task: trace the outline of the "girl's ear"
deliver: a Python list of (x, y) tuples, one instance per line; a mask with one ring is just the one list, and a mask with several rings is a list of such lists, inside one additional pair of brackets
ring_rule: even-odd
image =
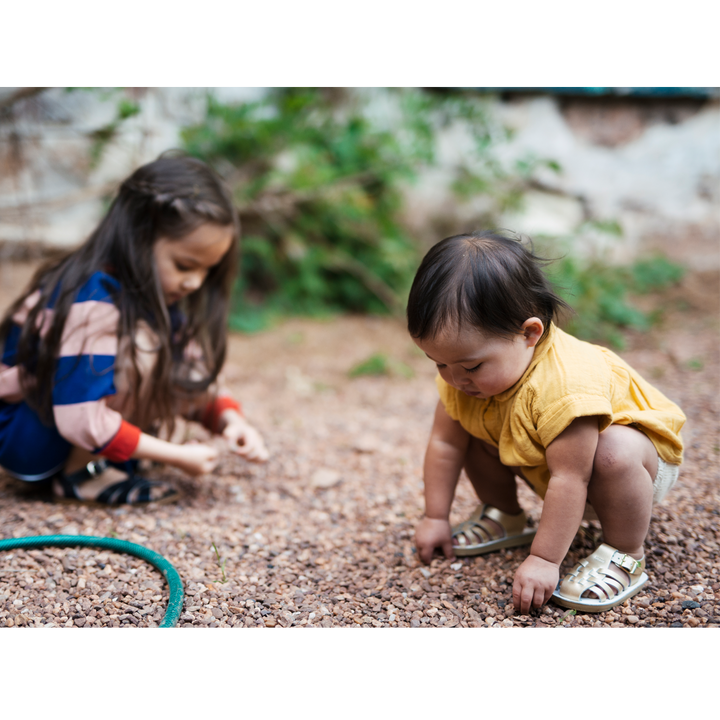
[(544, 324), (538, 317), (531, 317), (523, 323), (522, 332), (527, 342), (527, 347), (535, 347), (544, 333)]

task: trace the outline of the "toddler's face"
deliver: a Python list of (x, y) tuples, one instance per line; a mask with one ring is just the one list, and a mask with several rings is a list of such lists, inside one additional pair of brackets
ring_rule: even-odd
[(506, 391), (519, 381), (529, 366), (536, 346), (543, 332), (543, 324), (538, 318), (530, 318), (523, 326), (523, 332), (509, 339), (486, 335), (474, 327), (465, 328), (447, 327), (433, 340), (415, 340), (416, 345), (435, 363), (441, 376), (448, 384), (472, 397), (488, 398)]
[(200, 288), (211, 268), (220, 262), (232, 244), (233, 226), (223, 226), (211, 223), (204, 223), (190, 233), (178, 239), (160, 237), (156, 241), (153, 249), (155, 261), (164, 298), (167, 305), (171, 305)]

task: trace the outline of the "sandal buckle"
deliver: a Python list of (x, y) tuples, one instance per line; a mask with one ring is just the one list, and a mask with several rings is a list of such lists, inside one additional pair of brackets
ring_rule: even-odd
[(106, 464), (101, 461), (97, 461), (93, 460), (86, 464), (86, 469), (91, 478), (101, 474), (106, 468)]
[(641, 571), (641, 560), (637, 560), (629, 555), (627, 554), (622, 554), (616, 551), (612, 558), (613, 563), (624, 570), (633, 575)]

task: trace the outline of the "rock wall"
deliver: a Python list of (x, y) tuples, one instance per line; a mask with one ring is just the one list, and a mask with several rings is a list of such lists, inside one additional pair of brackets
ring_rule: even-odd
[[(49, 89), (15, 100), (24, 89), (0, 88), (0, 244), (5, 255), (23, 255), (45, 246), (72, 247), (83, 241), (101, 218), (118, 184), (137, 167), (156, 158), (161, 152), (180, 146), (180, 132), (183, 126), (200, 121), (206, 108), (208, 88), (141, 88), (125, 90)], [(261, 89), (216, 89), (220, 95), (239, 101), (256, 96)], [(137, 114), (117, 123), (122, 102), (137, 106)]]
[[(552, 159), (560, 165), (560, 173), (541, 167), (534, 174), (521, 208), (504, 215), (500, 225), (526, 234), (570, 238), (581, 251), (606, 250), (611, 258), (625, 260), (655, 249), (698, 269), (720, 268), (720, 99), (565, 98), (555, 95), (516, 95), (490, 100), (495, 114), (513, 131), (511, 140), (498, 146), (499, 157), (508, 164), (527, 156)], [(202, 118), (208, 91), (203, 88), (162, 88), (113, 91), (48, 89), (17, 100), (20, 88), (0, 88), (0, 254), (22, 254), (42, 246), (72, 246), (82, 241), (97, 223), (117, 185), (131, 170), (167, 149), (179, 146), (180, 128)], [(476, 227), (485, 210), (483, 198), (459, 205), (450, 194), (444, 171), (468, 153), (468, 136), (450, 127), (440, 139), (441, 167), (427, 174), (409, 191), (407, 216), (419, 238), (432, 243), (440, 230), (458, 232)], [(222, 99), (240, 101), (258, 97), (264, 89), (228, 88), (214, 90)], [(137, 113), (114, 128), (121, 98), (137, 106)], [(616, 235), (602, 228), (615, 227)]]
[(616, 223), (622, 231), (622, 241), (613, 245), (614, 254), (621, 259), (657, 249), (698, 269), (720, 268), (720, 104), (719, 100), (603, 98), (564, 100), (552, 97), (539, 97), (501, 105), (501, 111), (507, 123), (517, 131), (508, 152), (534, 152), (555, 159), (563, 170), (557, 174), (543, 168), (537, 175), (537, 189), (528, 196), (525, 214), (509, 219), (527, 231), (570, 234), (587, 220)]

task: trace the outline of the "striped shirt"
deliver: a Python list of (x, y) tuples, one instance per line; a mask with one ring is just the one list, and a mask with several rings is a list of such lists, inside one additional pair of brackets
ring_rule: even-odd
[[(95, 272), (80, 289), (69, 311), (63, 331), (57, 361), (52, 396), (53, 417), (58, 433), (73, 445), (117, 462), (124, 462), (132, 457), (140, 438), (141, 429), (126, 421), (119, 412), (108, 405), (108, 399), (117, 393), (115, 385), (115, 363), (118, 350), (118, 326), (120, 314), (113, 297), (121, 287), (118, 280), (103, 272)], [(14, 323), (6, 341), (0, 366), (0, 399), (8, 403), (19, 403), (23, 397), (16, 360), (17, 346), (22, 325), (40, 297), (40, 290), (29, 296), (13, 318)], [(220, 397), (209, 403), (201, 417), (204, 425), (216, 430), (218, 416), (224, 409), (233, 408), (240, 411), (240, 405), (228, 397)], [(57, 292), (39, 316), (42, 332), (49, 330)]]

